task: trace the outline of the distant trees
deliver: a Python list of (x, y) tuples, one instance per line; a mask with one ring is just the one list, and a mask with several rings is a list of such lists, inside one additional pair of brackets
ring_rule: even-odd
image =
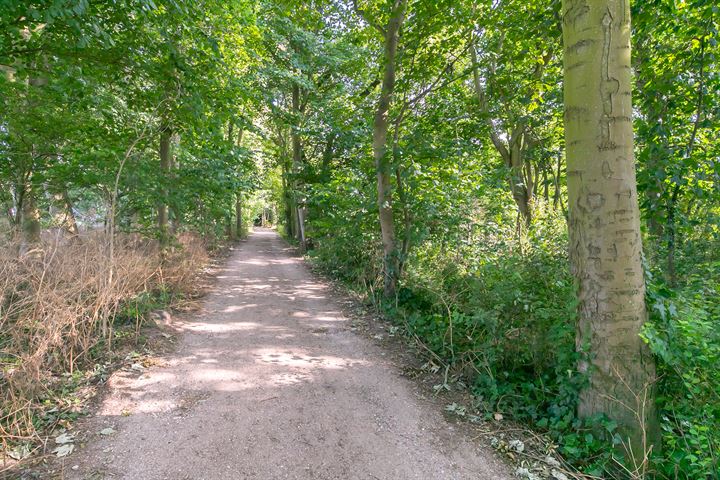
[[(112, 224), (157, 236), (165, 245), (172, 243), (173, 230), (179, 225), (211, 225), (219, 230), (226, 224), (225, 217), (234, 215), (236, 191), (252, 189), (254, 164), (248, 150), (229, 143), (216, 133), (251, 102), (248, 73), (255, 67), (249, 57), (257, 30), (250, 1), (237, 0), (201, 7), (191, 2), (156, 2), (142, 0), (120, 4), (90, 4), (86, 2), (55, 2), (50, 8), (36, 2), (4, 2), (0, 19), (0, 98), (0, 185), (11, 194), (2, 198), (8, 219), (25, 243), (37, 241), (42, 227), (57, 226), (75, 232), (85, 218), (75, 218), (76, 208), (89, 205), (109, 223), (108, 215), (117, 215)], [(116, 199), (113, 192), (117, 172), (121, 172)], [(125, 153), (132, 144), (132, 154), (125, 160)], [(118, 201), (112, 214), (112, 198)]]

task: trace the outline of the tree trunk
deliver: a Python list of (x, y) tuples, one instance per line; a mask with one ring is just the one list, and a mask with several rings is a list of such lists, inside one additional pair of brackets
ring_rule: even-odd
[(22, 228), (21, 247), (22, 254), (29, 249), (31, 245), (39, 243), (41, 238), (40, 212), (37, 206), (35, 189), (30, 180), (25, 187), (23, 194), (23, 199), (21, 207), (21, 224)]
[[(532, 221), (532, 188), (528, 188), (526, 181), (524, 159), (526, 128), (524, 124), (518, 124), (514, 128), (507, 145), (496, 131), (493, 123), (488, 116), (487, 102), (480, 78), (479, 64), (474, 44), (470, 46), (471, 62), (473, 69), (473, 87), (483, 116), (490, 133), (492, 143), (500, 155), (510, 174), (508, 181), (513, 198), (518, 208), (518, 212), (523, 219), (526, 225), (530, 225)], [(473, 37), (470, 42), (475, 42)]]
[(300, 124), (299, 126), (301, 112), (300, 105), (300, 89), (298, 84), (294, 84), (292, 90), (292, 106), (296, 124), (292, 128), (291, 132), (292, 154), (293, 158), (292, 163), (292, 169), (294, 177), (293, 183), (294, 211), (296, 225), (295, 232), (301, 250), (305, 251), (306, 246), (304, 222), (304, 213), (303, 202), (298, 193), (300, 189), (298, 176), (300, 172), (302, 157), (302, 146), (299, 132)]
[(75, 215), (73, 211), (72, 203), (66, 189), (63, 188), (61, 191), (51, 194), (52, 201), (53, 219), (54, 223), (56, 226), (65, 230), (72, 235), (77, 235), (79, 232)]
[[(173, 184), (174, 186), (177, 179), (177, 171), (180, 167), (178, 159), (175, 154), (180, 144), (180, 137), (179, 133), (172, 133), (170, 144), (169, 167), (166, 178), (169, 178), (171, 187)], [(173, 202), (169, 207), (168, 216), (168, 226), (169, 238), (175, 238), (180, 230), (182, 218), (182, 211), (180, 206), (177, 202)], [(169, 190), (167, 195), (171, 195), (171, 190)]]
[(232, 119), (228, 121), (228, 126), (227, 139), (230, 144), (234, 144), (234, 139), (233, 135), (234, 131), (234, 120)]
[(281, 161), (282, 169), (282, 179), (284, 198), (285, 229), (287, 237), (293, 237), (294, 233), (293, 224), (294, 222), (292, 194), (290, 190), (291, 188), (291, 183), (289, 180), (289, 173), (287, 163), (284, 156)]
[(169, 246), (168, 213), (168, 189), (165, 185), (169, 180), (171, 165), (171, 143), (172, 131), (168, 126), (164, 126), (161, 131), (160, 138), (159, 154), (160, 158), (161, 184), (164, 184), (161, 188), (161, 198), (158, 207), (158, 223), (160, 243), (163, 248)]
[[(242, 211), (243, 204), (243, 200), (242, 191), (236, 192), (235, 211), (235, 230), (237, 238), (242, 238), (244, 234), (243, 218)], [(243, 136), (244, 129), (240, 128), (237, 133), (235, 141), (235, 146), (240, 146)], [(232, 141), (232, 134), (229, 135), (229, 140)], [(231, 123), (232, 128), (233, 123)]]
[(242, 238), (244, 233), (243, 230), (242, 202), (242, 194), (238, 192), (236, 195), (235, 210), (235, 229), (237, 238)]
[(519, 212), (525, 224), (529, 226), (532, 221), (532, 216), (530, 196), (532, 195), (532, 188), (528, 188), (529, 186), (525, 180), (526, 176), (524, 170), (523, 150), (519, 140), (510, 145), (509, 155), (505, 162), (510, 169), (510, 191), (511, 191)]
[[(531, 226), (532, 218), (533, 189), (531, 168), (524, 158), (524, 148), (522, 138), (512, 139), (506, 160), (506, 163), (510, 170), (510, 176), (509, 180), (511, 191), (519, 212), (526, 226)], [(521, 132), (520, 137), (525, 136)]]
[(633, 154), (630, 54), (630, 17), (629, 2), (622, 0), (563, 0), (565, 118), (566, 130), (570, 249), (571, 266), (578, 285), (579, 310), (577, 348), (586, 355), (578, 367), (590, 377), (589, 385), (581, 394), (578, 410), (579, 417), (589, 418), (597, 414), (604, 414), (617, 423), (624, 442), (626, 457), (640, 463), (649, 449), (658, 447), (658, 427), (652, 392), (655, 379), (654, 361), (640, 335), (646, 313), (639, 212)]
[(375, 163), (377, 179), (377, 196), (379, 212), (379, 218), (383, 247), (384, 296), (389, 297), (395, 296), (399, 270), (398, 259), (394, 227), (394, 217), (392, 203), (391, 178), (392, 170), (387, 153), (388, 112), (393, 96), (396, 72), (396, 56), (399, 39), (399, 32), (404, 20), (407, 0), (395, 0), (390, 18), (384, 32), (383, 80), (373, 124), (373, 154)]

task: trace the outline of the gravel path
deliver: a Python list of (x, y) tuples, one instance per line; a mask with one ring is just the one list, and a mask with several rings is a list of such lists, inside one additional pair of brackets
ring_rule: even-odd
[[(318, 282), (275, 232), (261, 229), (252, 234), (227, 262), (200, 313), (175, 325), (184, 331), (178, 350), (162, 365), (149, 368), (142, 374), (121, 373), (112, 377), (109, 393), (96, 416), (89, 420), (90, 442), (68, 458), (67, 478), (76, 479), (180, 480), (221, 479), (509, 479), (508, 469), (446, 422), (436, 406), (421, 399), (414, 382), (401, 377), (379, 347), (352, 331), (326, 285)], [(110, 427), (116, 431), (107, 436), (95, 433)]]

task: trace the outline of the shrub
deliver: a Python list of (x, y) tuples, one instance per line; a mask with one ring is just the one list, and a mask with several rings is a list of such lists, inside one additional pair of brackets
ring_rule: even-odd
[[(423, 245), (414, 256), (397, 303), (388, 308), (390, 317), (403, 318), (409, 332), (418, 337), (436, 354), (450, 364), (472, 388), (476, 404), (490, 419), (495, 412), (528, 422), (549, 433), (560, 446), (561, 453), (585, 470), (596, 472), (609, 461), (609, 450), (603, 440), (593, 435), (591, 422), (582, 422), (576, 416), (578, 394), (586, 379), (576, 371), (578, 356), (575, 351), (575, 328), (576, 306), (573, 283), (566, 254), (567, 239), (562, 218), (553, 217), (520, 240), (512, 240), (514, 233), (496, 225), (483, 225), (481, 235), (471, 253), (442, 250), (432, 244)], [(608, 437), (612, 436), (614, 426), (607, 424)]]
[[(509, 212), (491, 205), (479, 208), (475, 219), (460, 225), (460, 229), (434, 232), (429, 228), (413, 247), (397, 298), (382, 305), (388, 317), (402, 326), (413, 339), (420, 341), (449, 367), (449, 373), (471, 387), (477, 405), (489, 418), (496, 412), (529, 423), (548, 434), (565, 457), (586, 473), (613, 478), (628, 478), (627, 470), (612, 458), (612, 444), (620, 441), (614, 423), (603, 418), (580, 420), (576, 415), (578, 396), (587, 379), (578, 374), (575, 347), (576, 302), (567, 254), (567, 228), (563, 216), (540, 209), (533, 228), (519, 236)], [(696, 274), (686, 276), (686, 285), (672, 291), (657, 280), (648, 285), (648, 304), (651, 315), (643, 334), (658, 362), (658, 405), (664, 448), (654, 457), (652, 477), (666, 479), (718, 479), (720, 434), (720, 330), (716, 327), (720, 314), (720, 285), (717, 281), (720, 263), (705, 255), (705, 262), (691, 264)], [(376, 225), (365, 221), (350, 229), (344, 219), (360, 209), (351, 205), (335, 219), (328, 220), (317, 231), (324, 235), (312, 255), (331, 272), (357, 286), (374, 285), (366, 279), (379, 277), (379, 240), (371, 235)]]
[(720, 457), (717, 452), (720, 445), (720, 344), (720, 330), (716, 327), (720, 313), (720, 285), (711, 281), (701, 285), (692, 283), (687, 287), (676, 292), (653, 284), (649, 290), (648, 296), (651, 309), (651, 320), (644, 330), (644, 335), (657, 359), (659, 379), (658, 386), (658, 405), (660, 412), (663, 437), (663, 449), (657, 461), (661, 473), (668, 478), (720, 479)]

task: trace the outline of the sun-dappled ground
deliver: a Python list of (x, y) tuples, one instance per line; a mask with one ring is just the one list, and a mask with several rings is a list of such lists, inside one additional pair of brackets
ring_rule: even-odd
[(422, 399), (422, 394), (376, 346), (352, 331), (329, 287), (313, 277), (300, 259), (272, 230), (259, 230), (230, 257), (199, 313), (173, 320), (173, 326), (183, 333), (179, 348), (158, 366), (121, 372), (110, 378), (108, 394), (95, 415), (81, 424), (85, 446), (63, 460), (67, 478), (177, 479), (182, 478), (287, 478), (310, 479), (471, 478), (498, 479), (511, 478), (506, 467), (480, 446), (446, 422), (435, 405)]

